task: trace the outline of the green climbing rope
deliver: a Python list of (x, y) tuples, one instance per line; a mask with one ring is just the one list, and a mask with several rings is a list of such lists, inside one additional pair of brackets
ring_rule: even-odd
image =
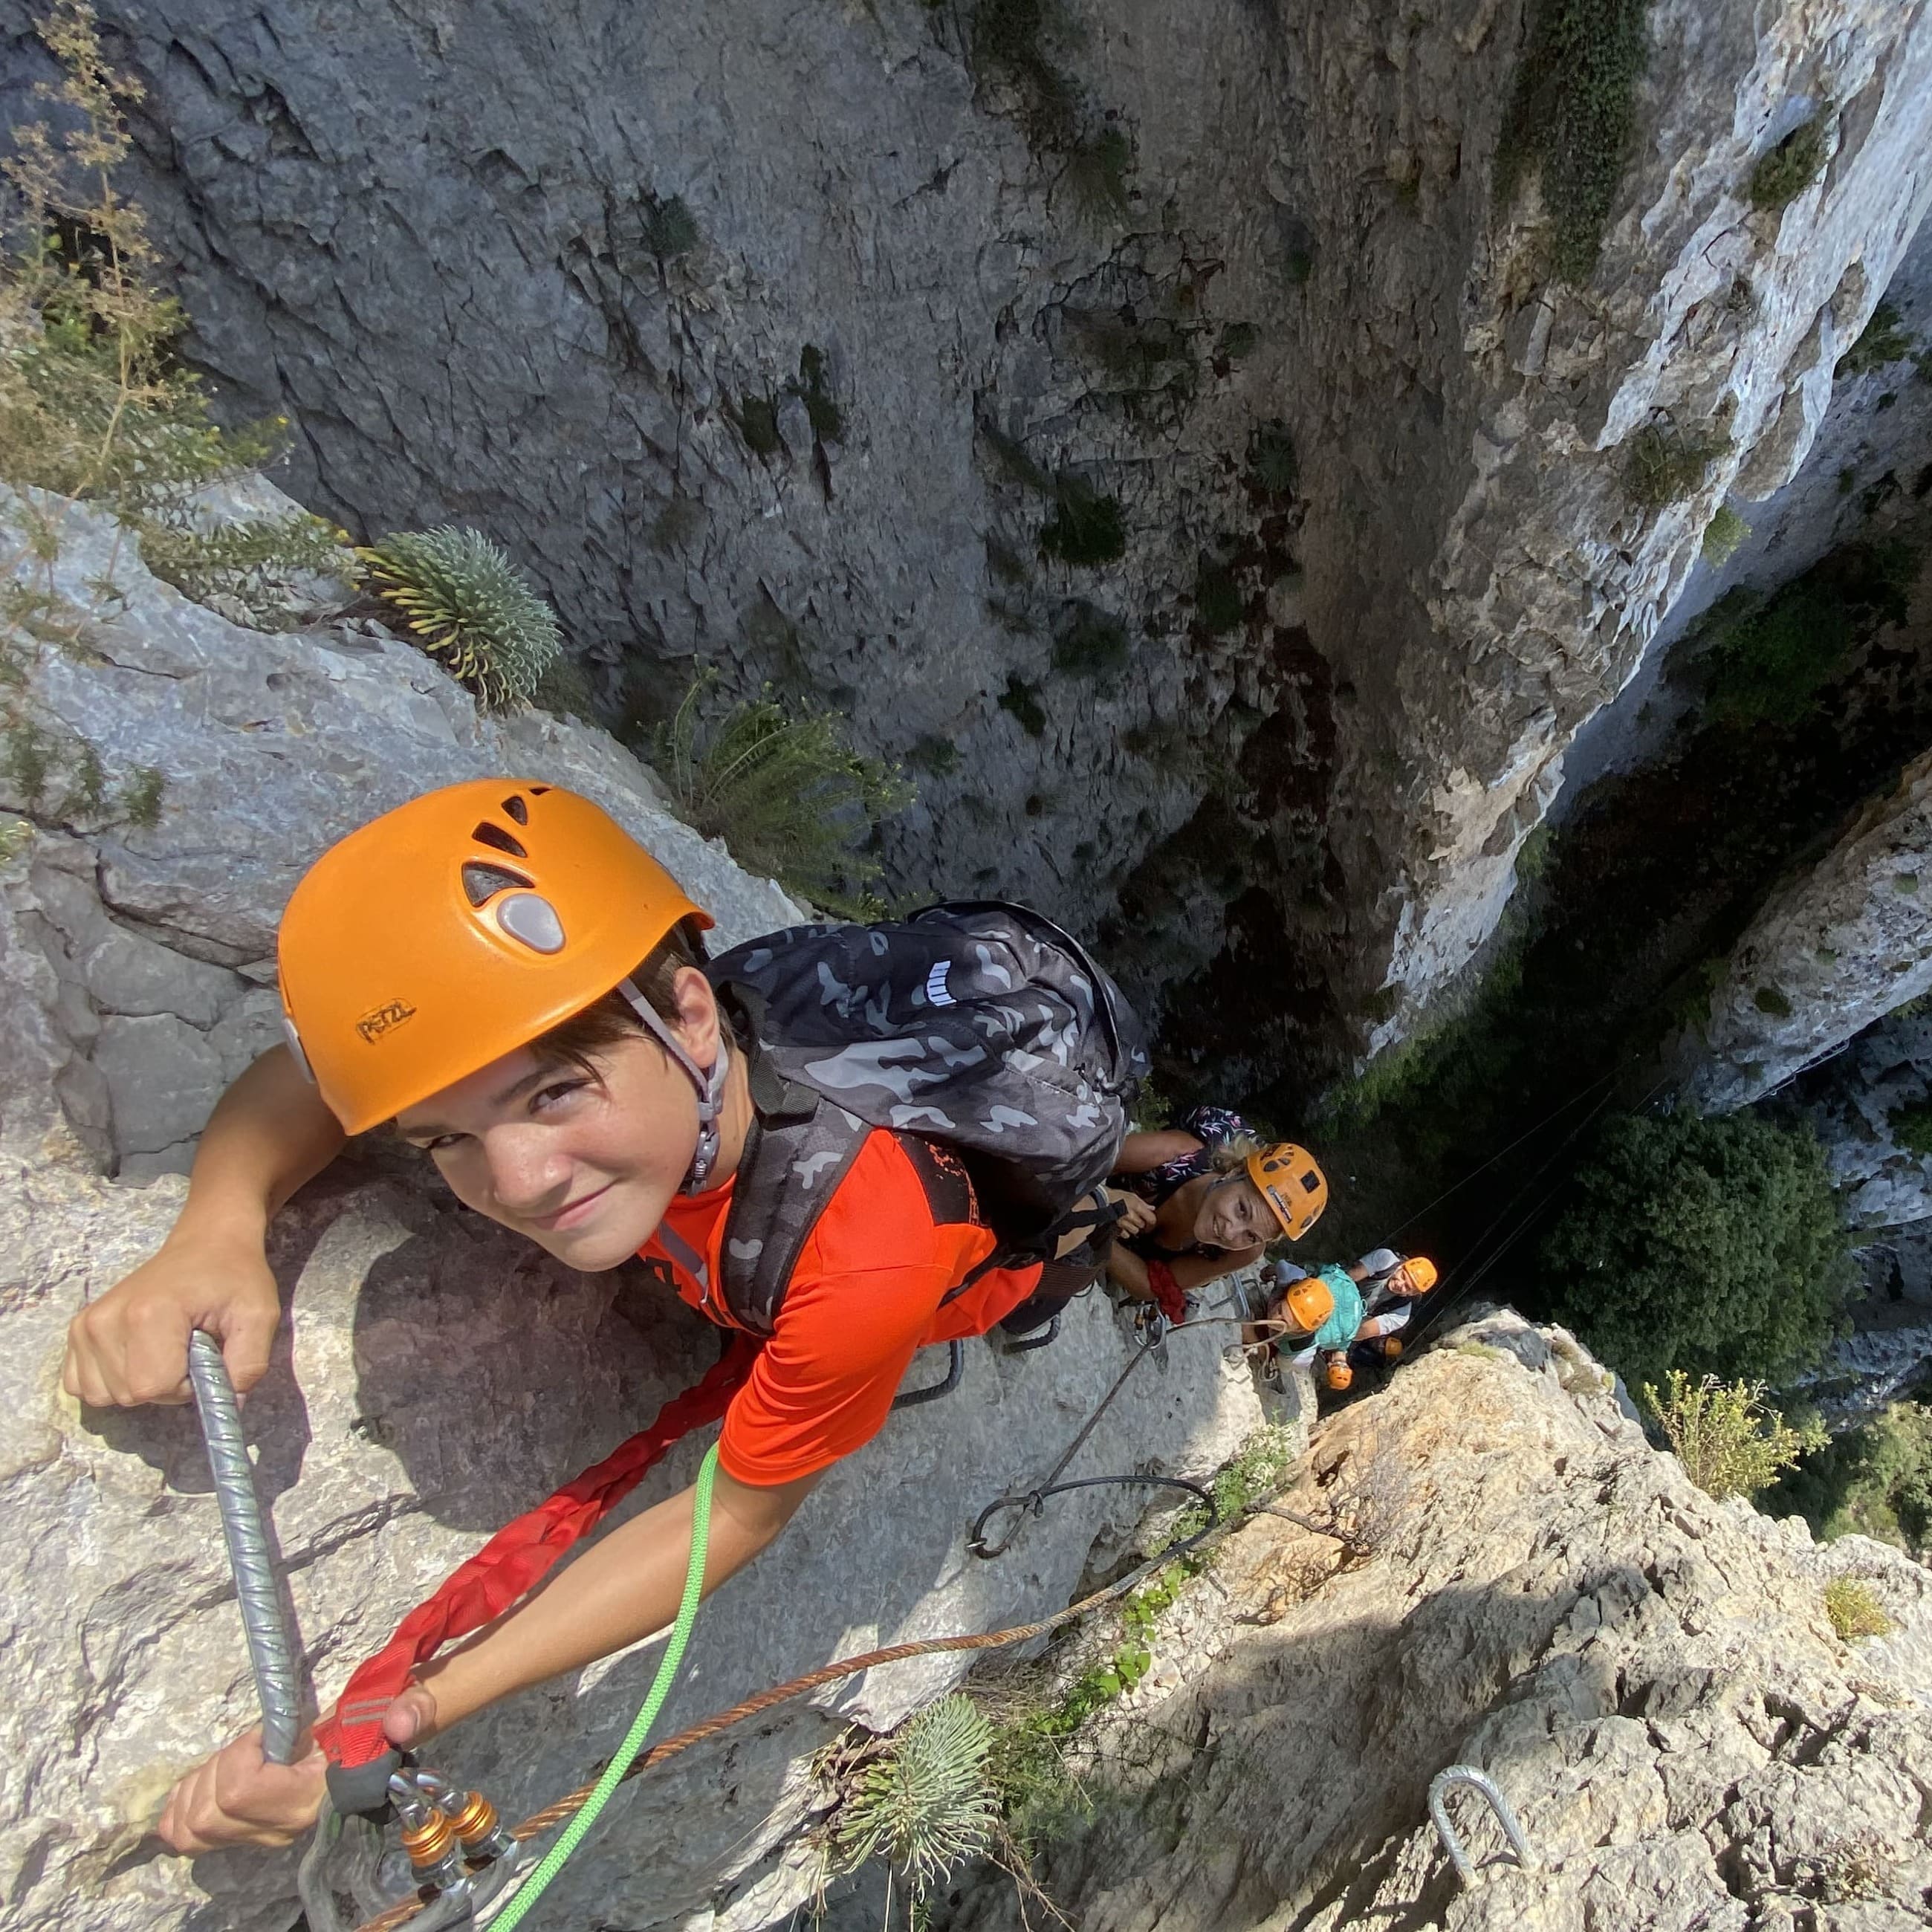
[(715, 1443), (703, 1461), (694, 1488), (690, 1556), (682, 1599), (668, 1643), (651, 1686), (628, 1732), (580, 1810), (569, 1822), (560, 1838), (493, 1922), (493, 1932), (513, 1932), (582, 1840), (640, 1752), (660, 1712), (681, 1663), (699, 1606), (706, 1561), (711, 1501), (718, 1451)]

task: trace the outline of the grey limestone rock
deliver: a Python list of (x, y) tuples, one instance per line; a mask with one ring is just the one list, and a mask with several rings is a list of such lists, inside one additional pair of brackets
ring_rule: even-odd
[[(1272, 1010), (1231, 1010), (1207, 966), (1265, 952), (1382, 1043), (1474, 955), (1510, 892), (1514, 853), (1556, 791), (1569, 739), (1628, 680), (1688, 575), (1716, 504), (1772, 490), (1803, 461), (1832, 384), (1932, 194), (1932, 18), (1875, 0), (1652, 0), (1635, 141), (1588, 285), (1553, 283), (1535, 191), (1496, 207), (1494, 155), (1522, 40), (1519, 6), (1072, 4), (1041, 50), (1080, 100), (1078, 142), (1030, 121), (1027, 65), (969, 6), (730, 4), (653, 12), (603, 0), (537, 31), (516, 6), (288, 5), (266, 20), (215, 0), (104, 0), (116, 47), (145, 82), (139, 179), (194, 324), (190, 349), (237, 412), (285, 410), (297, 424), (294, 493), (364, 532), (458, 518), (488, 527), (544, 583), (608, 694), (623, 680), (667, 710), (696, 660), (849, 711), (866, 747), (911, 760), (922, 796), (886, 836), (898, 876), (922, 889), (1000, 890), (1114, 936), (1132, 991), (1198, 1005), (1204, 1052), (1266, 1074), (1307, 1048)], [(1682, 500), (1646, 511), (1624, 489), (1630, 438), (1646, 428), (1722, 448)], [(1829, 101), (1827, 165), (1784, 209), (1754, 210), (1744, 190), (1762, 152)], [(1119, 543), (1048, 542), (1070, 490), (1118, 505)], [(4, 80), (23, 106), (40, 59), (16, 0), (0, 10)], [(1258, 481), (1249, 463), (1264, 424), (1292, 439), (1299, 474)]]
[(1932, 752), (1906, 767), (1894, 789), (1870, 802), (1820, 863), (1771, 897), (1734, 947), (1726, 976), (1714, 992), (1701, 1038), (1687, 1042), (1689, 1089), (1706, 1112), (1728, 1112), (1771, 1092), (1838, 1049), (1875, 1021), (1932, 989)]
[[(1932, 1790), (1932, 1574), (1895, 1550), (1857, 1537), (1815, 1548), (1804, 1527), (1705, 1496), (1617, 1410), (1604, 1373), (1573, 1342), (1498, 1312), (1442, 1337), (1376, 1395), (1318, 1427), (1288, 1505), (1366, 1544), (1364, 1556), (1275, 1516), (1254, 1518), (1155, 1631), (1156, 1669), (1096, 1724), (1075, 1766), (1098, 1798), (1090, 1815), (1036, 1862), (1046, 1893), (1084, 1932), (1333, 1932), (1359, 1924), (1622, 1931), (1932, 1924), (1925, 1801)], [(1487, 1771), (1514, 1804), (1537, 1863), (1518, 1869), (1486, 1809), (1466, 1791), (1449, 1808), (1478, 1870), (1474, 1888), (1460, 1888), (1426, 1814), (1430, 1780), (1458, 1761)], [(1020, 1926), (1031, 1913), (1006, 1874), (988, 1868), (934, 1912), (941, 1932)], [(1824, 1587), (1840, 1576), (1860, 1580), (1893, 1624), (1886, 1636), (1840, 1642), (1826, 1617)], [(835, 1932), (868, 1923), (864, 1898), (841, 1904)]]

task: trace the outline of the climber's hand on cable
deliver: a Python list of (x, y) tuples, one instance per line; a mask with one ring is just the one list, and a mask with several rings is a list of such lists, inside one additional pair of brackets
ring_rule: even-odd
[(1116, 1238), (1127, 1239), (1138, 1236), (1154, 1225), (1156, 1210), (1140, 1196), (1124, 1191), (1109, 1190), (1108, 1198), (1120, 1206), (1122, 1210), (1116, 1225)]
[(239, 1844), (278, 1848), (290, 1844), (314, 1822), (325, 1790), (326, 1760), (309, 1735), (302, 1738), (304, 1754), (290, 1766), (271, 1765), (263, 1758), (260, 1729), (255, 1726), (184, 1775), (171, 1792), (157, 1828), (163, 1840), (176, 1852), (194, 1856)]
[(191, 1398), (186, 1366), (190, 1331), (205, 1328), (220, 1342), (230, 1377), (238, 1393), (253, 1387), (266, 1370), (280, 1313), (280, 1296), (258, 1234), (194, 1228), (184, 1222), (154, 1256), (80, 1312), (70, 1324), (62, 1380), (66, 1392), (97, 1408), (186, 1402)]

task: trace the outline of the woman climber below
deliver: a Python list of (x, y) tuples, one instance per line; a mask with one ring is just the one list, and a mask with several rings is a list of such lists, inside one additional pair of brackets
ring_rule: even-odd
[[(272, 1216), (354, 1135), (392, 1120), (460, 1200), (579, 1270), (605, 1270), (640, 1253), (664, 1282), (719, 1324), (766, 1338), (724, 1413), (705, 1587), (715, 1589), (776, 1537), (825, 1470), (878, 1432), (915, 1351), (928, 1343), (1039, 1324), (1100, 1271), (1110, 1217), (1082, 1175), (1104, 1175), (1125, 1125), (1121, 1094), (1145, 1069), (1136, 1019), (1106, 976), (1048, 922), (1008, 907), (941, 907), (892, 928), (796, 928), (738, 949), (704, 970), (700, 930), (712, 923), (650, 856), (592, 803), (556, 788), (498, 779), (434, 791), (370, 822), (325, 853), (298, 886), (281, 921), (278, 953), (288, 1042), (259, 1058), (222, 1096), (200, 1141), (186, 1204), (160, 1252), (73, 1321), (64, 1376), (68, 1390), (94, 1406), (184, 1401), (190, 1332), (214, 1334), (240, 1389), (264, 1373), (280, 1311), (264, 1241)], [(691, 1545), (689, 1489), (626, 1522), (463, 1646), (417, 1667), (400, 1695), (325, 1714), (316, 1730), (340, 1771), (424, 1740), (502, 1696), (604, 1656), (673, 1622)], [(326, 1781), (323, 1750), (271, 1766), (254, 1730), (221, 1749), (176, 1786), (159, 1829), (177, 1852), (287, 1842), (314, 1819)], [(1034, 1218), (1018, 1235), (977, 1191), (970, 1127), (998, 1101), (1025, 1110), (1014, 1168)], [(1048, 1053), (999, 1051), (999, 1026), (1051, 1029)], [(920, 1134), (867, 1126), (879, 1114), (917, 1120)]]
[(1132, 1195), (1106, 1263), (1109, 1280), (1130, 1300), (1154, 1303), (1170, 1322), (1185, 1321), (1189, 1293), (1260, 1260), (1265, 1244), (1279, 1238), (1299, 1239), (1312, 1228), (1328, 1204), (1328, 1183), (1312, 1156), (1293, 1142), (1264, 1145), (1238, 1114), (1203, 1106), (1191, 1112), (1173, 1129), (1129, 1134), (1109, 1184)]
[(1289, 1358), (1299, 1366), (1321, 1366), (1321, 1386), (1333, 1392), (1352, 1387), (1356, 1366), (1395, 1363), (1404, 1350), (1401, 1333), (1408, 1324), (1416, 1302), (1435, 1287), (1439, 1277), (1435, 1264), (1426, 1256), (1404, 1257), (1388, 1246), (1373, 1250), (1350, 1267), (1330, 1263), (1310, 1274), (1286, 1261), (1275, 1264), (1275, 1292), (1270, 1296), (1263, 1322), (1251, 1331), (1251, 1339), (1279, 1334), (1284, 1324), (1306, 1338)]

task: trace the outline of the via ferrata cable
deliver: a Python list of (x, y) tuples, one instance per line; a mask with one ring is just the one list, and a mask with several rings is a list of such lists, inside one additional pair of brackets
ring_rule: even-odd
[(493, 1920), (495, 1932), (512, 1932), (576, 1850), (635, 1760), (663, 1706), (683, 1657), (701, 1599), (707, 1554), (712, 1497), (718, 1459), (718, 1448), (714, 1442), (700, 1467), (694, 1491), (690, 1554), (682, 1595), (673, 1630), (650, 1688), (626, 1737), (557, 1841)]

